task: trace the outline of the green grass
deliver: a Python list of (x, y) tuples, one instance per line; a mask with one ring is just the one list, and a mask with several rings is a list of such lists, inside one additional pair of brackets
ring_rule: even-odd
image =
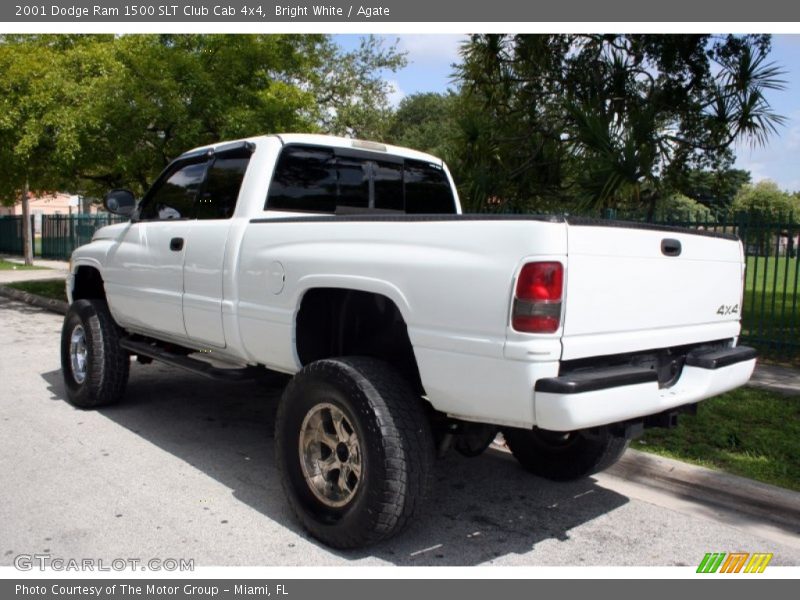
[(636, 449), (728, 472), (792, 490), (800, 491), (800, 396), (788, 397), (770, 391), (751, 388), (742, 388), (700, 403), (697, 416), (681, 416), (678, 427), (672, 430), (652, 429), (632, 445)]
[(742, 320), (742, 333), (748, 342), (758, 347), (762, 354), (781, 361), (800, 364), (800, 296), (800, 263), (798, 259), (782, 257), (748, 257)]
[(54, 280), (46, 280), (22, 282), (16, 282), (7, 284), (8, 287), (45, 297), (67, 302), (65, 287), (65, 281), (62, 279), (56, 279)]
[(772, 289), (776, 288), (783, 289), (788, 286), (789, 289), (793, 289), (797, 280), (798, 260), (794, 258), (780, 257), (763, 257), (747, 256), (747, 279), (746, 286), (747, 290), (758, 289)]
[(3, 259), (0, 259), (0, 270), (39, 270), (47, 268), (45, 267), (30, 266), (26, 266), (23, 264), (19, 264), (12, 262), (7, 261)]

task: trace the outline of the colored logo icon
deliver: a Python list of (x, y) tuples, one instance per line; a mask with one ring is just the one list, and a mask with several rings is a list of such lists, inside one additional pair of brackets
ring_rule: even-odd
[(699, 565), (696, 572), (701, 573), (763, 573), (773, 556), (773, 553), (706, 553)]

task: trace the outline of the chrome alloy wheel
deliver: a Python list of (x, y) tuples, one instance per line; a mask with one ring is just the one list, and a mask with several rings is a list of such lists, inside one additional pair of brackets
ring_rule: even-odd
[(341, 507), (350, 502), (358, 489), (362, 475), (362, 456), (359, 439), (354, 428), (343, 411), (335, 405), (328, 403), (321, 403), (314, 406), (306, 415), (301, 426), (299, 441), (300, 462), (305, 480), (315, 497), (325, 505), (331, 507)]
[(76, 325), (70, 336), (69, 356), (70, 355), (72, 375), (77, 384), (81, 384), (85, 381), (87, 373), (88, 351), (86, 344), (86, 338), (84, 329), (82, 325)]

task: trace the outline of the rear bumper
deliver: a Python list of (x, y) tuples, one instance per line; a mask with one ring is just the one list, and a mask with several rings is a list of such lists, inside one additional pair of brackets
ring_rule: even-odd
[(591, 370), (559, 377), (538, 380), (535, 387), (534, 401), (536, 426), (540, 428), (557, 431), (569, 431), (613, 423), (659, 413), (682, 405), (694, 403), (741, 386), (750, 379), (756, 362), (755, 351), (747, 347), (737, 347), (718, 351), (689, 354), (677, 383), (668, 388), (660, 389), (654, 371), (631, 367)]

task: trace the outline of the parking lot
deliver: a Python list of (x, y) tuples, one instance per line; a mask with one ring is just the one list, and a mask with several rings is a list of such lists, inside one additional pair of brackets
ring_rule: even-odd
[(773, 565), (800, 565), (800, 539), (795, 532), (698, 503), (687, 502), (607, 474), (567, 484), (555, 484), (527, 475), (506, 453), (491, 451), (474, 460), (452, 454), (437, 463), (435, 488), (423, 514), (400, 537), (357, 552), (332, 551), (307, 536), (294, 519), (281, 491), (272, 451), (274, 411), (280, 390), (256, 383), (215, 382), (160, 365), (133, 365), (126, 399), (121, 405), (96, 411), (80, 411), (66, 403), (59, 365), (60, 316), (0, 297), (0, 565), (12, 565), (16, 555), (42, 553), (64, 558), (115, 558), (120, 557), (194, 559), (196, 566), (234, 565), (697, 565), (706, 552), (774, 552)]

